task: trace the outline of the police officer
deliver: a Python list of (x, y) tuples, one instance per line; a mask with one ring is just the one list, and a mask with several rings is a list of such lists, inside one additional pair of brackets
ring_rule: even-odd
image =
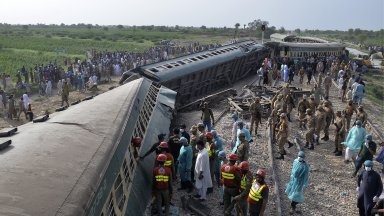
[(377, 172), (373, 170), (373, 163), (370, 159), (364, 162), (365, 170), (358, 176), (357, 181), (358, 188), (357, 189), (358, 193), (357, 206), (359, 208), (359, 212), (360, 216), (371, 216), (371, 211), (374, 205), (374, 202), (377, 202), (383, 190), (383, 184), (380, 176)]
[[(168, 157), (164, 154), (159, 154), (157, 157), (158, 166), (155, 167), (153, 171), (153, 189), (156, 199), (157, 208), (159, 215), (169, 215), (169, 211), (170, 199), (172, 192), (172, 173), (169, 167), (164, 166), (165, 163)], [(166, 205), (165, 206), (165, 214), (163, 214), (162, 208), (162, 204)]]
[(221, 174), (222, 182), (224, 186), (224, 194), (223, 198), (224, 204), (224, 215), (231, 215), (231, 210), (232, 212), (233, 207), (231, 204), (231, 199), (236, 196), (239, 195), (239, 190), (241, 178), (241, 175), (239, 170), (235, 165), (235, 164), (237, 160), (238, 159), (236, 154), (230, 154), (229, 157), (229, 162), (228, 164), (224, 164), (221, 168)]
[(259, 123), (261, 123), (262, 106), (261, 106), (260, 102), (260, 98), (258, 97), (256, 97), (255, 102), (252, 103), (250, 107), (251, 115), (251, 122), (250, 133), (252, 136), (253, 128), (254, 124), (255, 126), (255, 135), (257, 135), (257, 131), (258, 129)]
[(267, 203), (268, 203), (269, 189), (265, 181), (266, 173), (263, 169), (258, 169), (256, 173), (255, 180), (254, 180), (252, 185), (248, 196), (249, 210), (249, 215), (252, 216), (257, 216), (264, 215)]
[(247, 203), (247, 198), (249, 194), (250, 189), (252, 185), (253, 180), (253, 176), (251, 171), (249, 169), (249, 163), (246, 161), (244, 161), (240, 163), (239, 167), (241, 171), (242, 175), (242, 179), (241, 179), (239, 191), (240, 193), (239, 195), (235, 196), (232, 202), (236, 207), (239, 216), (246, 216), (248, 208)]

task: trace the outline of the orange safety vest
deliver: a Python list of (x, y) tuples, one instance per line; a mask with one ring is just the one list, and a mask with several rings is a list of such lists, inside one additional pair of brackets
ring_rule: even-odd
[(268, 185), (264, 184), (260, 186), (256, 183), (255, 179), (253, 182), (253, 184), (249, 193), (248, 200), (248, 202), (255, 204), (256, 203), (263, 198), (261, 194), (262, 190)]
[(238, 186), (235, 181), (235, 176), (236, 168), (234, 165), (224, 164), (221, 168), (221, 177), (223, 185), (227, 187), (236, 187)]
[(171, 175), (171, 171), (168, 167), (164, 167), (158, 166), (160, 167), (155, 167), (153, 172), (155, 188), (161, 190), (170, 188), (169, 187), (169, 180)]

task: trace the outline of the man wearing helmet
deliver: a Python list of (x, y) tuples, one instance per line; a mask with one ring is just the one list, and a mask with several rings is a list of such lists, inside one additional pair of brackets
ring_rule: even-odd
[[(159, 154), (157, 157), (157, 161), (158, 165), (154, 168), (153, 173), (153, 189), (156, 199), (157, 208), (159, 215), (169, 215), (169, 211), (170, 199), (172, 192), (172, 173), (169, 167), (164, 166), (165, 163), (168, 157), (164, 154)], [(165, 214), (163, 214), (162, 208), (162, 204), (164, 204), (165, 208)]]
[(265, 181), (266, 173), (263, 169), (258, 169), (256, 173), (255, 179), (251, 187), (248, 195), (249, 213), (250, 216), (257, 216), (264, 215), (267, 203), (268, 203), (269, 189)]
[(235, 164), (237, 160), (238, 159), (236, 154), (230, 154), (229, 157), (229, 162), (228, 164), (224, 164), (221, 168), (221, 176), (222, 182), (224, 186), (224, 194), (223, 198), (224, 206), (224, 215), (228, 215), (227, 212), (230, 214), (234, 206), (232, 205), (231, 204), (231, 199), (239, 194), (239, 190), (241, 178), (241, 175), (239, 170), (235, 165)]
[(252, 186), (253, 178), (252, 172), (249, 169), (249, 163), (246, 161), (244, 161), (240, 163), (239, 167), (241, 171), (242, 175), (242, 178), (240, 184), (239, 193), (241, 193), (233, 198), (232, 204), (237, 205), (236, 209), (237, 209), (238, 214), (242, 215), (246, 215), (247, 213), (248, 206), (247, 205), (247, 198), (249, 194), (251, 186)]
[(159, 146), (161, 154), (167, 155), (166, 156), (167, 158), (164, 164), (164, 166), (170, 168), (171, 172), (172, 170), (172, 175), (175, 180), (176, 178), (176, 172), (175, 168), (174, 157), (167, 151), (169, 151), (168, 144), (167, 142), (161, 142)]

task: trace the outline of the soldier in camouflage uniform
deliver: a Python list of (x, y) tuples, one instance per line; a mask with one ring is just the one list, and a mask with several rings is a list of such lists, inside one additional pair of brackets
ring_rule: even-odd
[(340, 143), (344, 140), (345, 136), (345, 121), (346, 123), (344, 116), (342, 116), (342, 112), (341, 111), (337, 111), (336, 114), (336, 118), (334, 124), (336, 128), (335, 133), (335, 152), (334, 150), (335, 156), (342, 156), (343, 145)]
[(357, 113), (357, 110), (352, 100), (349, 100), (347, 105), (344, 110), (345, 116), (346, 121), (345, 126), (346, 131), (348, 131), (350, 127), (350, 123), (353, 115), (353, 113)]
[(307, 126), (307, 130), (305, 135), (306, 139), (306, 143), (304, 147), (308, 148), (311, 150), (315, 149), (314, 148), (314, 135), (316, 127), (316, 117), (312, 114), (312, 110), (311, 109), (307, 109), (306, 112), (306, 116), (299, 120), (305, 122)]
[[(306, 110), (310, 108), (310, 105), (306, 95), (305, 96), (304, 94), (302, 99), (298, 104), (298, 115), (299, 119), (304, 119), (306, 114)], [(300, 129), (305, 128), (305, 123), (301, 121), (299, 121), (300, 126), (299, 124)]]
[(283, 95), (281, 94), (280, 93), (277, 97), (277, 99), (274, 103), (274, 109), (282, 109), (284, 104)]
[(329, 101), (324, 101), (323, 106), (325, 112), (325, 116), (326, 122), (323, 132), (324, 132), (324, 137), (321, 138), (321, 140), (328, 141), (329, 139), (329, 128), (331, 124), (332, 123), (334, 122), (335, 114)]
[(312, 113), (315, 113), (317, 105), (315, 101), (315, 99), (314, 95), (310, 95), (309, 106), (310, 110), (311, 108)]
[(293, 108), (295, 108), (294, 100), (292, 95), (290, 91), (289, 92), (286, 96), (285, 98), (285, 102), (283, 106), (283, 110), (286, 114), (289, 122), (291, 122), (290, 114)]
[(250, 133), (252, 136), (253, 129), (254, 124), (255, 126), (255, 135), (257, 135), (257, 134), (259, 123), (261, 123), (262, 107), (260, 103), (260, 99), (258, 96), (255, 101), (255, 102), (252, 103), (250, 107), (251, 115), (251, 122)]
[(244, 161), (248, 161), (249, 155), (249, 143), (245, 138), (245, 134), (246, 133), (242, 132), (238, 135), (240, 142), (240, 143), (237, 149), (237, 151), (236, 153), (238, 157), (237, 163), (239, 164)]
[(288, 133), (288, 123), (286, 120), (286, 114), (284, 113), (283, 112), (280, 116), (280, 122), (277, 133), (278, 144), (280, 156), (275, 158), (278, 159), (283, 159), (284, 161), (284, 156), (286, 153), (285, 149), (284, 148), (285, 143), (287, 143)]
[(362, 127), (364, 127), (365, 129), (367, 122), (367, 113), (364, 111), (363, 106), (360, 105), (358, 108), (357, 115), (356, 113), (356, 118), (355, 123), (358, 119), (359, 120), (362, 122)]
[(329, 97), (329, 92), (332, 85), (332, 79), (330, 75), (330, 73), (327, 73), (326, 77), (324, 79), (323, 83), (325, 91), (325, 97)]
[(315, 141), (317, 145), (319, 144), (319, 140), (320, 132), (325, 128), (326, 122), (326, 117), (324, 109), (322, 106), (318, 106), (320, 107), (317, 107), (317, 110), (315, 114), (316, 120), (315, 138)]

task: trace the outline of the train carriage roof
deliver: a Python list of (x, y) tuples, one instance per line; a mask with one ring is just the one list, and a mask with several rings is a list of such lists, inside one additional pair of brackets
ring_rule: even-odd
[(253, 41), (246, 41), (237, 43), (220, 47), (213, 50), (205, 51), (177, 58), (167, 61), (151, 64), (141, 67), (136, 70), (148, 77), (152, 78), (160, 82), (164, 82), (170, 80), (176, 79), (210, 67), (216, 65), (230, 61), (243, 56), (250, 52), (254, 52), (260, 50), (267, 49), (264, 45), (257, 44)]
[[(132, 115), (138, 117), (140, 110), (139, 101), (144, 98), (152, 82), (146, 78), (141, 78), (102, 94), (91, 100), (82, 102), (59, 113), (54, 113), (48, 121), (41, 123), (28, 123), (17, 128), (19, 133), (7, 138), (1, 138), (2, 141), (12, 139), (12, 145), (0, 152), (0, 215), (50, 215), (83, 215), (90, 199), (95, 193), (101, 178), (121, 136), (123, 129)], [(133, 125), (126, 127), (132, 131)], [(174, 98), (167, 104), (172, 105)]]
[(341, 49), (345, 48), (345, 46), (344, 44), (332, 42), (328, 43), (306, 43), (288, 42), (268, 42), (267, 44), (268, 46), (279, 47), (283, 47), (302, 48), (343, 48)]

